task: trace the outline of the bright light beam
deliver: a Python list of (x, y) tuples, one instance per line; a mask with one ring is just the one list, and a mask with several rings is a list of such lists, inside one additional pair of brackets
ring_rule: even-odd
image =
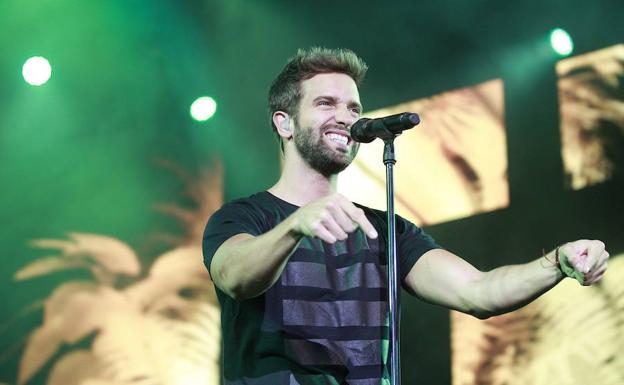
[(206, 96), (197, 99), (193, 102), (190, 108), (190, 113), (193, 119), (197, 121), (205, 121), (209, 119), (213, 116), (216, 111), (217, 107), (216, 101), (213, 98)]
[(555, 52), (561, 56), (567, 56), (571, 54), (574, 48), (574, 45), (571, 37), (564, 29), (558, 28), (551, 32), (550, 37), (551, 46)]

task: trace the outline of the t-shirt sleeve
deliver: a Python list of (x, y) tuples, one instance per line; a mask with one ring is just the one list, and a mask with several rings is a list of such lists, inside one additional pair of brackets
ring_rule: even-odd
[(210, 274), (210, 265), (213, 257), (218, 248), (228, 239), (237, 234), (246, 233), (255, 236), (265, 233), (266, 221), (262, 213), (247, 202), (234, 201), (223, 206), (210, 217), (204, 231), (203, 237), (202, 248), (204, 263)]
[(441, 248), (432, 237), (427, 234), (420, 228), (411, 222), (396, 214), (397, 246), (397, 250), (399, 266), (398, 266), (401, 283), (403, 281), (419, 258), (427, 252), (433, 249)]

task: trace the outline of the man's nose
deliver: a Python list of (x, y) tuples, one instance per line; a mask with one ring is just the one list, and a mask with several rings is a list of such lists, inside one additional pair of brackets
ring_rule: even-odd
[(357, 119), (357, 116), (346, 106), (339, 106), (336, 110), (336, 122), (343, 125), (347, 127), (351, 126)]

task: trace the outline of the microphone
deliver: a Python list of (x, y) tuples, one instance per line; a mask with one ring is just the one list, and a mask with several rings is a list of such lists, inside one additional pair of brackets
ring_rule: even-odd
[(379, 118), (372, 119), (368, 118), (361, 118), (352, 125), (350, 132), (352, 139), (358, 142), (365, 143), (370, 143), (376, 138), (381, 138), (382, 140), (394, 138), (403, 131), (411, 128), (420, 123), (420, 119), (417, 113), (404, 112), (397, 114)]

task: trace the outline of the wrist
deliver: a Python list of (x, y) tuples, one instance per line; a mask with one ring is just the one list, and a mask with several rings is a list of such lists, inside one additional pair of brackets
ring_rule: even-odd
[(554, 271), (556, 275), (557, 281), (563, 280), (566, 276), (565, 272), (562, 270), (560, 258), (559, 247), (557, 247), (549, 253), (544, 255), (544, 259), (548, 262), (548, 267)]
[(292, 238), (293, 240), (298, 241), (305, 236), (305, 235), (301, 228), (301, 222), (296, 212), (286, 219), (285, 223), (287, 228), (287, 232), (288, 236)]

